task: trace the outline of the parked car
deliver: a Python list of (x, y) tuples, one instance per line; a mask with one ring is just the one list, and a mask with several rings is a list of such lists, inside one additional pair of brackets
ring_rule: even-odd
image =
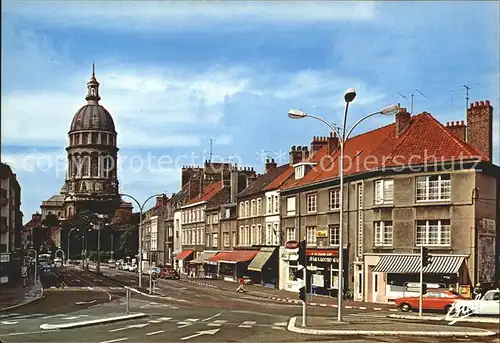
[(136, 265), (128, 265), (128, 271), (137, 273), (138, 271), (138, 266)]
[[(456, 292), (445, 289), (428, 289), (426, 293), (423, 296), (422, 310), (435, 310), (448, 312), (452, 306), (455, 301), (459, 300), (463, 300), (468, 299)], [(403, 312), (407, 312), (419, 308), (419, 295), (414, 297), (405, 297), (396, 299), (395, 302)]]
[(160, 273), (160, 278), (168, 279), (179, 280), (180, 279), (180, 275), (174, 268), (167, 266), (165, 267), (164, 267)]
[(467, 313), (477, 315), (491, 315), (500, 316), (500, 289), (487, 291), (482, 298), (473, 300), (458, 300), (452, 305), (455, 311), (461, 310), (462, 313), (467, 314)]
[(61, 258), (57, 257), (58, 258), (54, 258), (54, 267), (57, 268), (62, 268), (63, 266), (63, 262)]

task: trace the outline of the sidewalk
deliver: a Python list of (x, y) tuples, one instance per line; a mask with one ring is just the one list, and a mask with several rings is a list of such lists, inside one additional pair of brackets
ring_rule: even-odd
[(440, 337), (490, 337), (498, 334), (495, 332), (476, 328), (464, 327), (452, 327), (445, 325), (424, 324), (414, 323), (410, 326), (406, 323), (387, 319), (377, 319), (369, 320), (365, 318), (362, 320), (352, 320), (340, 323), (330, 317), (307, 317), (307, 327), (302, 327), (302, 317), (292, 317), (289, 322), (287, 329), (292, 332), (312, 335), (351, 336), (405, 336)]
[(35, 285), (24, 287), (20, 286), (11, 288), (6, 288), (1, 290), (0, 299), (0, 312), (5, 311), (23, 306), (33, 302), (39, 299), (43, 296), (43, 289), (41, 283), (37, 282)]
[[(288, 303), (298, 304), (302, 304), (297, 293), (271, 288), (264, 287), (259, 285), (244, 285), (247, 290), (247, 294)], [(377, 311), (388, 310), (392, 312), (397, 312), (398, 310), (394, 304), (362, 302), (349, 300), (344, 300), (343, 303), (345, 308)], [(197, 284), (203, 286), (220, 289), (226, 291), (235, 291), (238, 283), (221, 280), (205, 279), (195, 279), (181, 278), (181, 281)], [(308, 294), (307, 299), (308, 305), (322, 307), (337, 307), (337, 299), (325, 296), (314, 295), (311, 302)]]

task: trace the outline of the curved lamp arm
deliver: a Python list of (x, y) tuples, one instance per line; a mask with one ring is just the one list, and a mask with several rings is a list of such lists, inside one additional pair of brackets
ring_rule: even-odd
[(329, 122), (318, 116), (310, 114), (307, 114), (304, 116), (308, 117), (313, 118), (322, 122), (328, 126), (337, 136), (340, 140), (341, 135), (340, 137), (338, 130), (332, 125)]
[(347, 140), (348, 139), (350, 135), (353, 131), (360, 123), (369, 118), (373, 116), (381, 113), (381, 111), (377, 111), (369, 114), (363, 117), (354, 123), (354, 124), (349, 130), (346, 136), (345, 135), (345, 140)]

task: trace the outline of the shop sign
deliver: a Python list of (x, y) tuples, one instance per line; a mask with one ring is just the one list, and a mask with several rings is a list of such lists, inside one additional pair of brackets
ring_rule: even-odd
[(290, 240), (292, 241), (287, 241), (285, 244), (285, 248), (288, 249), (297, 249), (299, 246), (299, 242), (294, 240)]
[(2, 253), (0, 256), (0, 263), (6, 263), (10, 262), (10, 253)]
[(328, 263), (338, 263), (338, 259), (337, 257), (329, 256), (309, 256), (308, 259), (309, 262)]
[(328, 231), (326, 230), (318, 230), (316, 233), (316, 237), (319, 238), (324, 238), (328, 237)]
[(308, 249), (307, 251), (308, 261), (312, 262), (327, 263), (332, 263), (337, 262), (338, 264), (338, 252), (337, 250), (317, 249)]
[(298, 260), (298, 249), (285, 249), (281, 255), (282, 260), (291, 260), (293, 261)]

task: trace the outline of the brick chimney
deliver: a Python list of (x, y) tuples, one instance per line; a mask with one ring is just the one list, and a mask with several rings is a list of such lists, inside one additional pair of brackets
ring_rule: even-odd
[(410, 113), (408, 113), (406, 108), (399, 108), (398, 114), (397, 112), (395, 116), (396, 126), (396, 136), (399, 137), (410, 124), (411, 118), (411, 117)]
[(322, 148), (328, 144), (328, 137), (314, 136), (311, 142), (311, 154), (314, 154)]
[(309, 151), (307, 146), (301, 147), (303, 146), (297, 146), (293, 145), (295, 146), (291, 146), (291, 149), (289, 153), (290, 161), (289, 160), (290, 165), (292, 165), (303, 161), (309, 157)]
[(332, 154), (339, 146), (339, 138), (331, 132), (329, 137), (327, 137), (328, 150), (328, 154)]
[(493, 127), (493, 108), (488, 100), (471, 103), (471, 104), (467, 112), (467, 128), (466, 132), (467, 142), (474, 147), (488, 156), (490, 160), (492, 159), (493, 145), (492, 147)]
[(451, 133), (459, 138), (463, 141), (466, 141), (466, 126), (464, 122), (465, 121), (458, 122), (460, 121), (452, 122), (447, 122), (446, 125), (446, 129)]
[(270, 169), (278, 167), (277, 166), (277, 164), (274, 159), (271, 159), (267, 158), (266, 160), (265, 169), (265, 173), (267, 173)]
[(230, 178), (230, 202), (232, 203), (236, 202), (236, 195), (238, 194), (239, 190), (239, 171), (237, 166), (235, 163), (235, 165), (231, 167)]

